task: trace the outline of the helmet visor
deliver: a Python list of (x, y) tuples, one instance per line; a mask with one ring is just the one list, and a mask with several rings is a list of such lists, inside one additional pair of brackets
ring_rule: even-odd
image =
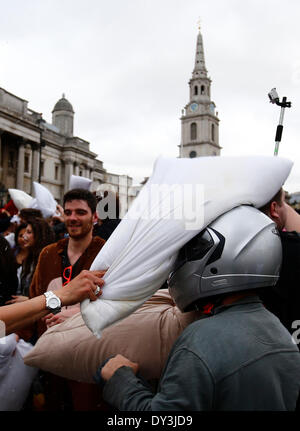
[(213, 239), (206, 228), (193, 238), (184, 246), (180, 250), (176, 260), (174, 266), (173, 272), (177, 271), (179, 268), (187, 262), (201, 260), (209, 251), (214, 245)]

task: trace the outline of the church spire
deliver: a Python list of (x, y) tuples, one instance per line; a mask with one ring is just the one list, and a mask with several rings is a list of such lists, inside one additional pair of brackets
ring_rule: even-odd
[(203, 41), (201, 32), (200, 27), (200, 23), (199, 25), (199, 29), (197, 39), (196, 49), (195, 64), (192, 76), (192, 80), (193, 79), (201, 77), (207, 77), (207, 70), (205, 64), (204, 52)]
[(205, 64), (202, 35), (199, 27), (197, 39), (195, 65), (193, 70), (192, 77), (189, 82), (190, 94), (189, 101), (182, 113), (181, 120), (181, 129), (182, 133), (181, 138), (180, 153), (180, 157), (194, 157), (220, 155), (219, 137), (218, 130), (219, 120), (215, 110), (215, 105), (211, 98), (210, 92), (211, 80), (208, 76)]

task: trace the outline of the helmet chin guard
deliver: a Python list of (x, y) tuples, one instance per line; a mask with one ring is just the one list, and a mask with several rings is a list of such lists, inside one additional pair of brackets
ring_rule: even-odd
[(181, 311), (187, 311), (193, 309), (196, 302), (202, 299), (218, 295), (275, 285), (278, 279), (282, 260), (282, 250), (281, 241), (274, 222), (260, 211), (252, 207), (243, 205), (235, 208), (222, 215), (186, 244), (179, 252), (173, 270), (168, 278), (169, 292)]

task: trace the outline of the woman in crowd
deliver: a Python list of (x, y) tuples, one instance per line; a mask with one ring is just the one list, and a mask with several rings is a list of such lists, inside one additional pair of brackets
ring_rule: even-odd
[(29, 289), (34, 272), (38, 261), (39, 255), (42, 249), (49, 244), (55, 241), (54, 233), (52, 229), (44, 219), (40, 218), (35, 218), (27, 222), (26, 230), (23, 235), (24, 247), (28, 252), (28, 253), (22, 264), (22, 270), (20, 280), (20, 294), (12, 297), (14, 298), (6, 303), (11, 304), (17, 302), (21, 302), (28, 299), (29, 293)]
[(15, 241), (14, 254), (16, 262), (17, 268), (17, 272), (19, 283), (18, 291), (17, 294), (21, 294), (21, 279), (22, 267), (23, 263), (27, 257), (28, 255), (29, 250), (28, 249), (25, 245), (24, 235), (26, 230), (27, 224), (22, 223), (24, 224), (17, 225), (19, 226), (16, 228), (14, 240)]

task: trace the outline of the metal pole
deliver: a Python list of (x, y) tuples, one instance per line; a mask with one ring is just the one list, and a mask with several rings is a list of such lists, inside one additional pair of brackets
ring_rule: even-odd
[(42, 147), (45, 147), (46, 144), (43, 141), (43, 132), (44, 128), (43, 127), (43, 123), (45, 123), (45, 120), (42, 119), (42, 117), (38, 119), (38, 123), (40, 131), (40, 138), (39, 155), (39, 173), (38, 180), (40, 184), (41, 182), (41, 176), (42, 156)]
[(42, 161), (41, 156), (42, 158), (42, 128), (40, 131), (40, 140), (39, 157), (39, 183), (41, 183), (41, 169)]
[(282, 104), (281, 108), (280, 115), (279, 123), (277, 127), (275, 139), (275, 145), (274, 156), (276, 156), (278, 155), (279, 145), (280, 144), (283, 130), (283, 126), (284, 112), (286, 104), (286, 97), (283, 97)]
[(271, 103), (281, 107), (280, 117), (279, 119), (279, 123), (276, 130), (275, 143), (274, 156), (277, 156), (278, 154), (279, 149), (279, 145), (281, 141), (283, 129), (283, 125), (284, 111), (286, 107), (290, 108), (291, 106), (291, 102), (287, 102), (287, 98), (283, 97), (281, 103), (276, 89), (277, 88), (272, 88), (268, 95)]

